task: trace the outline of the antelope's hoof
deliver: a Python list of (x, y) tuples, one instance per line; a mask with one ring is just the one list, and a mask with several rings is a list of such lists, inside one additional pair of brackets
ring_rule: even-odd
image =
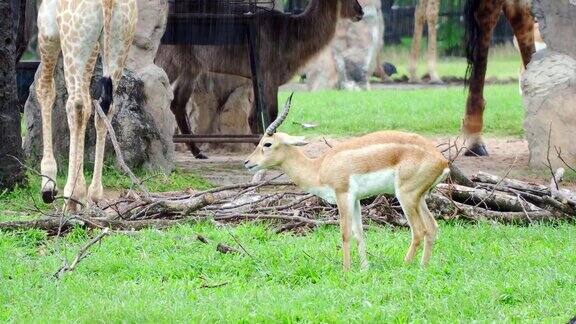
[(58, 193), (58, 190), (54, 188), (55, 189), (51, 189), (42, 191), (42, 199), (44, 203), (49, 204), (53, 203)]
[(466, 151), (464, 154), (466, 156), (477, 156), (475, 157), (484, 156), (489, 156), (489, 155), (486, 149), (485, 145), (481, 144), (475, 144), (468, 149)]
[(208, 159), (208, 157), (201, 153), (199, 153), (193, 157), (197, 158), (195, 159), (203, 160)]
[(429, 82), (429, 84), (438, 85), (443, 85), (444, 83), (445, 82), (440, 79), (431, 79)]

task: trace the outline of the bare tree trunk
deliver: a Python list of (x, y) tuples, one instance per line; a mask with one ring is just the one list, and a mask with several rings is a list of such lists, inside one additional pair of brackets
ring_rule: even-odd
[[(22, 183), (25, 179), (25, 174), (23, 169), (19, 162), (16, 158), (22, 160), (23, 155), (20, 122), (20, 114), (19, 107), (17, 103), (16, 78), (16, 42), (12, 19), (0, 19), (0, 190), (14, 187), (15, 184)], [(0, 11), (4, 17), (12, 17), (11, 0), (0, 0)]]
[(27, 0), (11, 0), (12, 7), (13, 24), (12, 28), (15, 32), (16, 46), (15, 61), (18, 62), (26, 50), (28, 41), (28, 38), (26, 32), (26, 15), (25, 15), (27, 4)]

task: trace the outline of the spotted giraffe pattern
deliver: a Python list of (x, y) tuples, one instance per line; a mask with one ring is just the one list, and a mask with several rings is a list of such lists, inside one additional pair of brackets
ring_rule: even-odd
[(417, 68), (424, 24), (427, 22), (428, 28), (428, 36), (427, 65), (431, 83), (443, 83), (438, 75), (436, 67), (437, 57), (437, 34), (436, 27), (438, 19), (440, 6), (440, 0), (419, 0), (415, 12), (415, 23), (409, 65), (409, 77), (411, 82), (419, 82), (420, 80), (417, 74)]
[[(38, 14), (39, 40), (39, 49), (42, 64), (37, 86), (37, 93), (42, 112), (43, 138), (43, 156), (41, 164), (42, 182), (42, 197), (47, 202), (52, 202), (57, 194), (56, 183), (51, 180), (56, 178), (57, 166), (53, 153), (51, 120), (55, 94), (53, 74), (60, 53), (62, 53), (68, 98), (66, 104), (67, 119), (70, 133), (70, 144), (68, 174), (64, 193), (67, 209), (76, 210), (86, 197), (86, 185), (84, 177), (84, 140), (87, 124), (92, 111), (92, 100), (89, 89), (94, 68), (98, 55), (102, 49), (104, 77), (111, 77), (114, 88), (118, 84), (124, 67), (129, 47), (133, 39), (137, 17), (136, 0), (43, 0)], [(88, 192), (90, 200), (96, 202), (102, 198), (101, 172), (106, 132), (104, 123), (96, 116), (95, 121), (97, 139), (94, 176)], [(113, 108), (107, 117), (112, 118), (115, 111)]]

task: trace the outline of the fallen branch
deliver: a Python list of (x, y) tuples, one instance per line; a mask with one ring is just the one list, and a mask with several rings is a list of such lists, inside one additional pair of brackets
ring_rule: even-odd
[(530, 193), (540, 196), (546, 195), (550, 195), (550, 189), (546, 186), (528, 183), (523, 181), (512, 179), (503, 179), (500, 177), (483, 172), (480, 172), (471, 178), (475, 182), (479, 182), (493, 184), (499, 184), (499, 186), (511, 188)]
[(472, 187), (474, 186), (474, 184), (455, 164), (451, 163), (450, 163), (449, 167), (450, 171), (450, 177), (452, 181), (453, 182), (457, 184), (465, 186)]
[(79, 251), (73, 260), (69, 265), (66, 259), (61, 267), (54, 275), (59, 280), (66, 272), (70, 272), (75, 270), (77, 266), (87, 255), (88, 249), (95, 244), (100, 241), (101, 241), (104, 236), (108, 235), (110, 229), (106, 228), (95, 237), (84, 245)]
[(525, 209), (529, 211), (538, 211), (540, 208), (530, 203), (528, 203), (520, 199), (516, 196), (495, 192), (494, 190), (490, 191), (480, 188), (473, 188), (457, 185), (438, 184), (437, 189), (451, 196), (454, 200), (465, 204), (484, 207), (494, 211), (509, 212), (521, 212)]
[(240, 251), (234, 248), (224, 244), (223, 243), (219, 243), (216, 248), (217, 251), (224, 254), (239, 254), (240, 252)]
[[(296, 191), (292, 187), (287, 191), (280, 186), (293, 185), (289, 182), (276, 182), (268, 180), (220, 187), (204, 191), (190, 192), (153, 193), (144, 198), (130, 191), (104, 207), (91, 206), (78, 213), (67, 213), (64, 218), (60, 212), (53, 214), (44, 212), (44, 216), (34, 220), (0, 222), (0, 230), (42, 229), (54, 234), (67, 231), (74, 226), (92, 229), (108, 228), (114, 231), (132, 231), (148, 228), (161, 229), (175, 225), (211, 219), (218, 224), (250, 221), (267, 220), (278, 226), (277, 231), (312, 229), (321, 226), (339, 226), (337, 207), (309, 194)], [(470, 186), (455, 184), (439, 184), (436, 190), (427, 199), (430, 209), (438, 219), (463, 219), (471, 221), (486, 220), (496, 222), (526, 224), (536, 221), (548, 221), (560, 219), (571, 220), (576, 214), (570, 203), (556, 200), (550, 196), (550, 188), (512, 179), (503, 178), (481, 172), (471, 179), (464, 178), (463, 183), (473, 182)], [(395, 197), (382, 195), (362, 202), (362, 211), (365, 221), (388, 226), (409, 226)]]

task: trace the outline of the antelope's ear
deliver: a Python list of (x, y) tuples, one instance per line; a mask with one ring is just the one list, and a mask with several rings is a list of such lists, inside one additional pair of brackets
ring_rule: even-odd
[(303, 136), (292, 136), (285, 134), (277, 134), (279, 139), (282, 144), (294, 146), (303, 146), (308, 144), (308, 143)]

